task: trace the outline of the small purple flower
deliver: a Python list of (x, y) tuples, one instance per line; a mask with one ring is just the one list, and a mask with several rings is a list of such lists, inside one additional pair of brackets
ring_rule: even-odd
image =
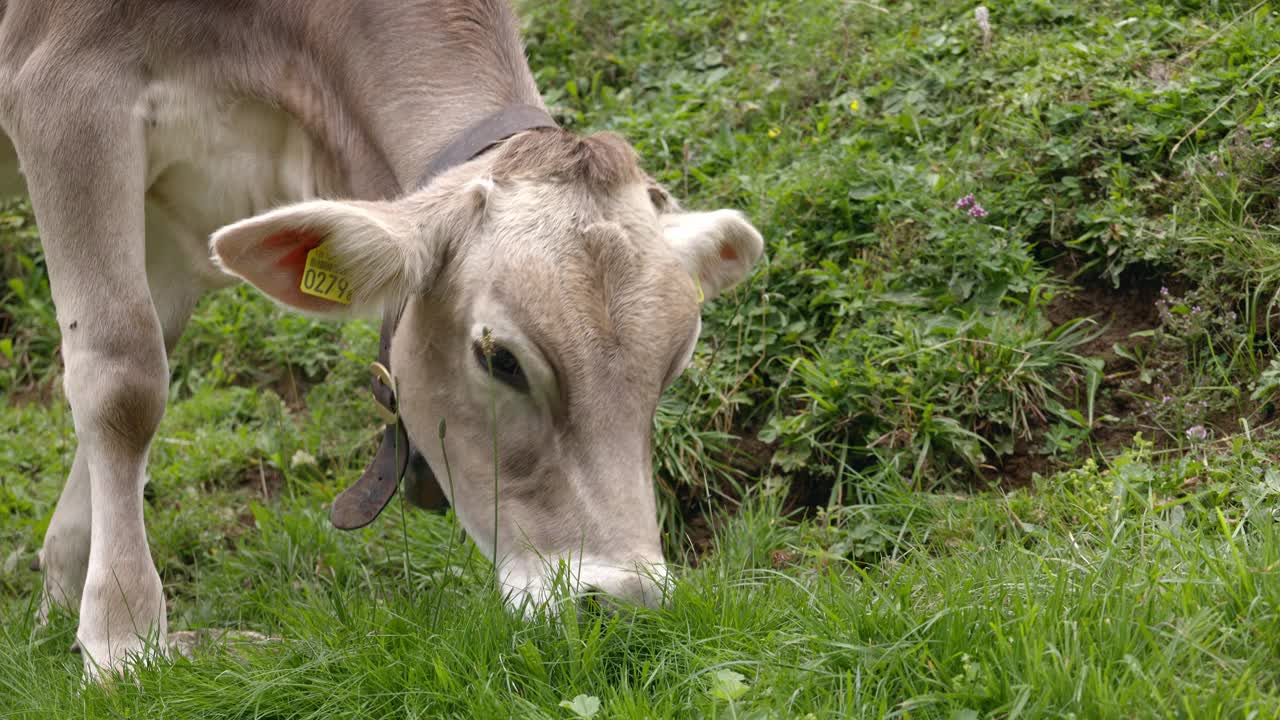
[(1270, 138), (1265, 138), (1261, 144), (1262, 148), (1268, 150), (1272, 149), (1274, 145), (1274, 141)]
[(983, 208), (979, 205), (975, 205), (969, 209), (969, 216), (976, 218), (981, 218), (987, 216), (988, 212)]
[(1186, 436), (1191, 439), (1197, 441), (1202, 441), (1206, 439), (1209, 433), (1203, 425), (1196, 425), (1189, 428), (1185, 431)]
[(1223, 170), (1219, 170), (1216, 172), (1216, 176), (1221, 178), (1222, 177), (1226, 177), (1227, 173)]
[(955, 208), (963, 210), (968, 209), (976, 205), (976, 200), (973, 194), (969, 194), (956, 201)]

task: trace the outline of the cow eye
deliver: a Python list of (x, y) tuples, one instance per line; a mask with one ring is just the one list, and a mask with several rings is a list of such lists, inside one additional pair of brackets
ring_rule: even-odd
[(524, 392), (528, 390), (528, 382), (517, 358), (512, 352), (503, 346), (497, 345), (493, 347), (491, 356), (486, 356), (483, 346), (480, 342), (476, 342), (473, 348), (476, 359), (483, 371), (491, 373), (494, 378), (515, 389)]

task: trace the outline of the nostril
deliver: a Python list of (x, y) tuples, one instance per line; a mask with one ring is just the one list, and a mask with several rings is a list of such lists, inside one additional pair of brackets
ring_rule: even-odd
[(610, 594), (595, 586), (586, 586), (576, 599), (580, 611), (589, 615), (604, 614), (617, 610), (612, 606)]

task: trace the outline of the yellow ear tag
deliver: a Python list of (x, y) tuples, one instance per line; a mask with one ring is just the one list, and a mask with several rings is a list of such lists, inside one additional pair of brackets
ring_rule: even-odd
[(351, 304), (353, 288), (348, 278), (344, 275), (336, 262), (326, 249), (327, 240), (308, 252), (299, 288), (304, 293), (346, 305)]
[(695, 274), (693, 278), (698, 295), (697, 300), (699, 305), (703, 304), (705, 300), (704, 292), (700, 281), (700, 277)]

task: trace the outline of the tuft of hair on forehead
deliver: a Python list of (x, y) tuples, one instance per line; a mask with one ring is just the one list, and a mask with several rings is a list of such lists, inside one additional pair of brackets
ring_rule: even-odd
[(492, 176), (497, 181), (520, 179), (560, 182), (583, 182), (593, 189), (609, 191), (627, 183), (640, 181), (645, 177), (640, 168), (636, 151), (622, 138), (614, 133), (604, 132), (582, 137), (560, 128), (539, 128), (522, 133), (503, 143), (492, 165)]

